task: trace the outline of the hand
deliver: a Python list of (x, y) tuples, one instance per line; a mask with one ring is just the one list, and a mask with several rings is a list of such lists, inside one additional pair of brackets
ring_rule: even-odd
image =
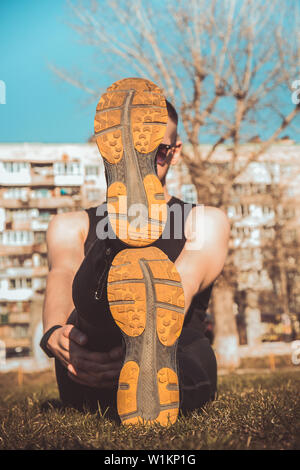
[(102, 388), (111, 388), (117, 384), (124, 357), (124, 349), (121, 347), (115, 348), (108, 352), (104, 353), (90, 351), (84, 347), (87, 341), (87, 336), (78, 329), (72, 325), (66, 325), (54, 331), (50, 337), (48, 343), (49, 348), (68, 370), (68, 376), (74, 381), (80, 384), (101, 389)]
[(70, 356), (70, 362), (68, 366), (68, 375), (71, 379), (80, 384), (100, 389), (107, 388), (112, 388), (117, 385), (124, 358), (124, 351), (122, 347), (115, 348), (106, 353), (96, 352), (92, 352), (80, 346), (75, 345), (73, 351)]

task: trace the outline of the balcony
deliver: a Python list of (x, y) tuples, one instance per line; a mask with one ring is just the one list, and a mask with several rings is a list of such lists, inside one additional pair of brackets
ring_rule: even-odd
[(80, 200), (81, 200), (80, 196), (62, 196), (58, 197), (38, 198), (32, 198), (28, 203), (28, 207), (30, 208), (49, 209), (62, 208), (66, 207), (71, 208), (75, 208)]
[(14, 219), (6, 220), (5, 225), (5, 230), (24, 231), (47, 231), (48, 227), (50, 221), (51, 215), (46, 217), (39, 217), (33, 218), (28, 215), (27, 218), (18, 219)]
[(14, 220), (7, 222), (6, 221), (6, 225), (5, 230), (24, 231), (30, 231), (31, 229), (31, 220), (29, 219), (21, 219), (19, 220)]
[(0, 244), (0, 256), (23, 255), (29, 255), (36, 252), (37, 253), (47, 253), (47, 249), (46, 242), (35, 242), (37, 243), (32, 243), (28, 245), (8, 245)]
[(29, 171), (15, 172), (17, 173), (4, 171), (2, 172), (1, 173), (0, 180), (0, 184), (7, 187), (12, 186), (27, 186), (31, 184), (31, 176)]
[(50, 174), (45, 174), (45, 175), (34, 173), (36, 172), (32, 172), (31, 175), (31, 186), (54, 186), (55, 184), (54, 180), (54, 176)]
[(47, 253), (47, 247), (46, 242), (40, 242), (38, 243), (34, 243), (32, 246), (32, 252), (35, 253)]
[(33, 267), (32, 273), (32, 277), (45, 277), (47, 276), (49, 271), (47, 266), (35, 266), (37, 267)]
[(84, 178), (83, 174), (56, 174), (54, 177), (54, 182), (55, 186), (82, 186), (84, 182)]
[(5, 337), (2, 333), (0, 328), (1, 339), (5, 342), (6, 349), (10, 349), (18, 347), (24, 347), (26, 348), (31, 347), (31, 342), (30, 338), (19, 338)]
[(11, 324), (29, 324), (30, 322), (30, 314), (28, 313), (11, 313), (8, 317), (8, 323)]
[(68, 208), (72, 209), (76, 209), (82, 205), (82, 199), (80, 195), (76, 195), (72, 196), (60, 196), (44, 198), (35, 198), (23, 200), (9, 199), (0, 198), (0, 207), (7, 209), (25, 209), (29, 208), (48, 209)]
[(31, 227), (32, 231), (45, 231), (49, 228), (48, 227), (50, 220), (50, 218), (36, 218), (38, 219), (33, 219), (31, 223)]
[(21, 199), (5, 198), (1, 197), (3, 198), (0, 198), (0, 207), (2, 207), (8, 209), (18, 209), (31, 207), (29, 205), (29, 199), (27, 198)]
[(33, 294), (33, 289), (31, 288), (17, 288), (13, 289), (7, 288), (4, 288), (0, 289), (0, 297), (1, 301), (27, 301), (31, 299)]
[(8, 245), (0, 244), (0, 256), (21, 255), (29, 255), (33, 253), (33, 244), (27, 245)]

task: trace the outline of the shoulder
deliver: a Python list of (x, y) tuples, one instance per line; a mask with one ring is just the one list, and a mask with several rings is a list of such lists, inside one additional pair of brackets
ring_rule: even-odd
[(47, 238), (51, 237), (66, 238), (70, 238), (79, 237), (84, 242), (87, 236), (89, 228), (89, 217), (87, 211), (82, 209), (82, 210), (66, 212), (59, 214), (54, 215), (51, 219), (48, 226), (47, 234)]
[[(210, 206), (203, 206), (204, 208), (204, 212), (203, 216), (206, 221), (209, 221), (215, 225), (219, 226), (220, 225), (230, 231), (230, 222), (228, 217), (224, 210), (221, 209), (216, 207)], [(197, 205), (194, 209), (199, 210)]]
[(194, 238), (196, 234), (197, 237), (202, 237), (202, 242), (204, 236), (206, 240), (223, 240), (227, 243), (230, 236), (230, 221), (225, 211), (219, 208), (211, 206), (206, 206), (202, 204), (197, 204), (190, 212), (186, 224), (186, 238), (189, 239)]
[(229, 228), (230, 228), (230, 222), (228, 217), (224, 210), (221, 209), (213, 206), (207, 206), (203, 204), (197, 204), (196, 206), (192, 208), (191, 213), (191, 217), (192, 215), (196, 215), (199, 217), (203, 220), (213, 222), (217, 224), (221, 223), (225, 225)]

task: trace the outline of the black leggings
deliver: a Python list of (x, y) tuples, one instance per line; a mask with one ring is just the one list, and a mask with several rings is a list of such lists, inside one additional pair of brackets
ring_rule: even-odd
[[(203, 334), (188, 328), (184, 328), (180, 337), (177, 351), (180, 391), (180, 411), (184, 414), (194, 410), (199, 409), (207, 402), (214, 399), (217, 391), (217, 368), (215, 355), (209, 341)], [(100, 407), (101, 411), (107, 417), (120, 422), (118, 415), (116, 402), (117, 388), (111, 389), (98, 389), (85, 386), (76, 383), (68, 377), (66, 368), (61, 364), (59, 360), (55, 359), (56, 376), (59, 390), (60, 398), (64, 406), (76, 408), (81, 411), (85, 409), (94, 412)]]

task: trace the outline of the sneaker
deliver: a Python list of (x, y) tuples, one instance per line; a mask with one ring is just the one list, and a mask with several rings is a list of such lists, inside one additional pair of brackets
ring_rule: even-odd
[(154, 242), (162, 233), (167, 219), (167, 210), (161, 183), (156, 174), (155, 159), (159, 144), (162, 142), (166, 129), (168, 117), (166, 102), (161, 90), (154, 84), (148, 80), (139, 78), (126, 78), (112, 84), (102, 96), (97, 106), (94, 124), (96, 141), (101, 155), (104, 161), (107, 184), (107, 199), (109, 219), (116, 236), (129, 246), (145, 246)]
[(184, 294), (179, 274), (174, 265), (163, 251), (153, 246), (142, 248), (131, 248), (120, 251), (113, 260), (108, 274), (107, 295), (112, 316), (122, 332), (126, 346), (126, 355), (120, 375), (117, 396), (117, 405), (118, 413), (123, 424), (156, 423), (166, 426), (175, 422), (177, 418), (179, 409), (179, 384), (176, 360), (176, 352), (178, 340), (182, 330), (184, 318)]

